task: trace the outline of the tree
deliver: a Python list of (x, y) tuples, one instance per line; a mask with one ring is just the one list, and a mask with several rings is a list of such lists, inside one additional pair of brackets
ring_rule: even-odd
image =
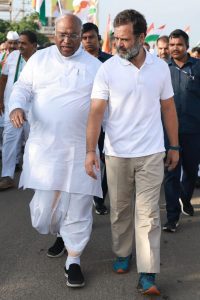
[(19, 33), (25, 30), (30, 30), (36, 32), (36, 33), (38, 40), (38, 44), (41, 45), (49, 41), (48, 37), (47, 37), (39, 32), (40, 27), (38, 17), (38, 13), (33, 13), (32, 15), (26, 16), (19, 21), (14, 21), (10, 22), (8, 21), (4, 21), (0, 19), (0, 42), (2, 42), (6, 40), (6, 35), (8, 31), (13, 30), (11, 31), (16, 31)]
[(0, 19), (0, 42), (2, 42), (6, 40), (6, 35), (7, 31), (11, 30), (10, 29), (10, 22), (6, 21)]

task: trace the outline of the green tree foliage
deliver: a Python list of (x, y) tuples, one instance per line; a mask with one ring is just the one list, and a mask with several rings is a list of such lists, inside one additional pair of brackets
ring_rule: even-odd
[(5, 21), (0, 19), (0, 43), (6, 40), (6, 36), (8, 31), (13, 30), (11, 31), (16, 31), (19, 33), (22, 31), (26, 30), (30, 30), (36, 32), (38, 40), (38, 44), (41, 45), (49, 41), (48, 37), (47, 37), (43, 34), (40, 33), (39, 30), (40, 27), (38, 17), (38, 13), (34, 13), (29, 16), (27, 16), (23, 18), (19, 21), (11, 21), (13, 22)]

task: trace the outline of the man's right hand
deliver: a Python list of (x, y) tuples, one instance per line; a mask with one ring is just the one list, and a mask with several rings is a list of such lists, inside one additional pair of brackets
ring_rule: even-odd
[(99, 162), (95, 152), (93, 151), (88, 151), (86, 155), (85, 166), (86, 172), (88, 175), (94, 179), (97, 179), (97, 176), (95, 171), (100, 171)]
[(2, 116), (4, 112), (4, 102), (0, 100), (0, 116)]
[(10, 119), (12, 123), (15, 128), (20, 128), (26, 120), (25, 114), (23, 110), (21, 108), (17, 108), (13, 110), (10, 114)]

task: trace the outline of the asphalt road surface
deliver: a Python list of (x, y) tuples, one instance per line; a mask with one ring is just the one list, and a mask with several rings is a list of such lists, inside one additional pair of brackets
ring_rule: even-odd
[[(153, 299), (176, 300), (200, 300), (200, 190), (196, 190), (192, 202), (194, 204), (195, 214), (193, 217), (181, 216), (180, 225), (176, 233), (162, 233), (161, 248), (161, 273), (158, 277), (157, 281), (162, 293), (160, 297), (150, 298), (142, 296), (137, 292), (136, 288), (138, 277), (134, 258), (129, 273), (122, 275), (117, 275), (112, 272), (112, 263), (114, 256), (111, 249), (111, 238), (109, 216), (98, 216), (94, 214), (94, 223), (91, 239), (82, 257), (82, 267), (86, 281), (86, 286), (81, 289), (72, 289), (67, 287), (63, 269), (66, 258), (66, 254), (60, 258), (48, 258), (46, 255), (47, 250), (53, 243), (56, 237), (38, 234), (31, 226), (29, 209), (29, 205), (32, 195), (32, 191), (28, 190), (18, 190), (14, 188), (0, 193), (0, 300), (110, 300), (134, 300)], [(162, 191), (160, 204), (162, 219), (162, 223), (165, 222), (165, 207), (163, 193)], [(106, 198), (108, 207), (110, 201)], [(18, 176), (16, 176), (16, 184), (18, 180)]]

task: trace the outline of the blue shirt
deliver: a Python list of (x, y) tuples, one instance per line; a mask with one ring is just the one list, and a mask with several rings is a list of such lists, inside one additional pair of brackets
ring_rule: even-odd
[(98, 59), (103, 63), (107, 60), (112, 57), (112, 55), (105, 52), (101, 51), (101, 49), (99, 49)]
[(185, 64), (181, 68), (176, 64), (172, 58), (168, 62), (171, 74), (173, 88), (174, 90), (174, 98), (176, 106), (178, 116), (179, 124), (179, 133), (200, 133), (200, 60), (192, 57), (188, 55), (188, 59)]

